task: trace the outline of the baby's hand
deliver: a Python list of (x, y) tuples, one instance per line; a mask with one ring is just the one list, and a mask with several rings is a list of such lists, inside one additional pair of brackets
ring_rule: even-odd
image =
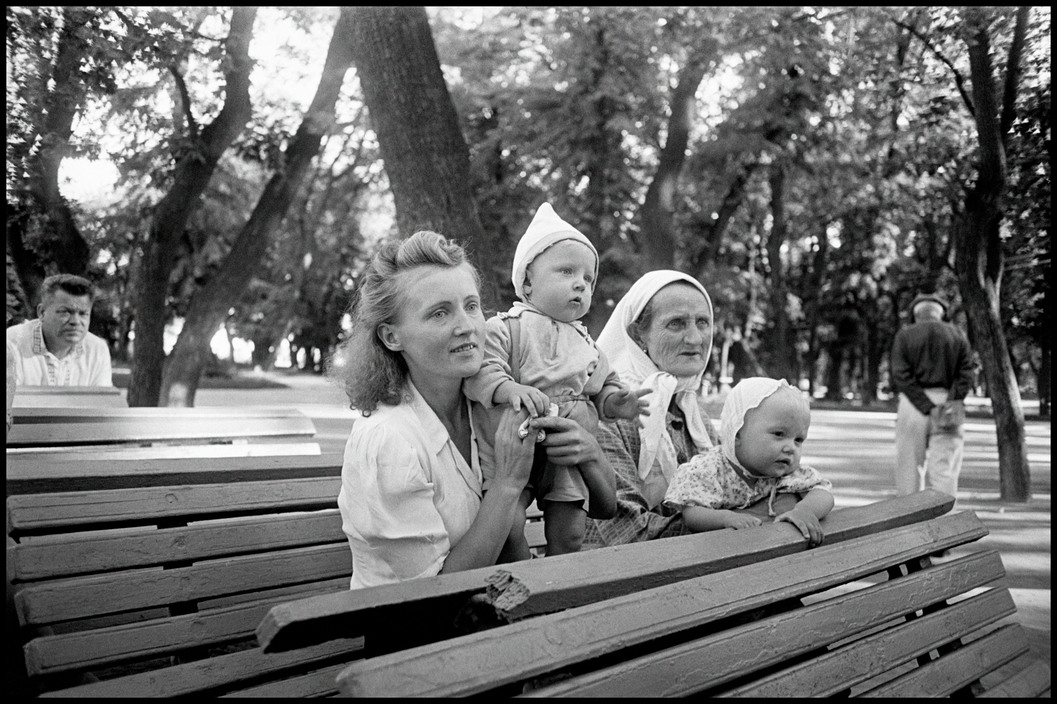
[(550, 402), (548, 396), (541, 391), (531, 386), (519, 384), (512, 381), (506, 381), (498, 386), (494, 394), (494, 405), (510, 404), (515, 411), (519, 411), (523, 408), (533, 417), (546, 415)]
[(823, 532), (819, 520), (812, 511), (801, 507), (794, 507), (794, 508), (782, 514), (778, 515), (775, 519), (776, 522), (782, 521), (792, 523), (809, 542), (809, 547), (813, 547), (821, 543), (823, 539)]
[(734, 530), (757, 527), (762, 524), (762, 520), (757, 516), (750, 514), (728, 511), (724, 517), (727, 528), (736, 529)]
[(606, 415), (611, 418), (621, 418), (638, 420), (638, 425), (642, 426), (640, 416), (649, 414), (648, 408), (649, 402), (644, 397), (650, 393), (652, 389), (642, 388), (634, 391), (625, 388), (611, 394), (606, 401)]

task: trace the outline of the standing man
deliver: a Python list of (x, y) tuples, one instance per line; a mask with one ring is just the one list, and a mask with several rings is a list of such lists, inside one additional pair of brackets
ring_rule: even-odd
[(928, 487), (956, 497), (963, 452), (964, 399), (971, 388), (973, 368), (969, 341), (956, 326), (942, 321), (949, 304), (937, 294), (923, 293), (916, 296), (911, 304), (913, 323), (900, 330), (895, 336), (891, 357), (891, 371), (894, 387), (900, 394), (895, 428), (896, 454), (895, 484), (898, 495), (907, 495)]
[(113, 386), (110, 354), (107, 344), (100, 338), (88, 331), (95, 292), (93, 285), (86, 279), (68, 273), (47, 277), (42, 284), (42, 298), (37, 307), (38, 318), (7, 328), (8, 355), (15, 351), (14, 369), (17, 386)]

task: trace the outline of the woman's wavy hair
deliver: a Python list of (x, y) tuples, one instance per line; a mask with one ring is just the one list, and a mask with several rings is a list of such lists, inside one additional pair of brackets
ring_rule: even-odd
[(378, 250), (362, 274), (348, 310), (352, 321), (351, 330), (329, 359), (326, 373), (342, 387), (349, 399), (351, 408), (366, 413), (374, 411), (380, 404), (395, 405), (400, 402), (406, 383), (407, 367), (402, 355), (385, 347), (377, 335), (378, 325), (394, 322), (403, 302), (403, 293), (410, 278), (401, 275), (422, 266), (456, 267), (468, 263), (473, 273), (475, 284), (480, 287), (479, 276), (460, 244), (436, 232), (426, 230), (415, 233), (405, 240), (388, 242)]

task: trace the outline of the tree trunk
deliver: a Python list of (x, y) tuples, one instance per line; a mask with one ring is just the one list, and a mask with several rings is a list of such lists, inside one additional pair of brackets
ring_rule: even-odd
[(155, 208), (150, 230), (143, 252), (134, 309), (135, 329), (134, 355), (128, 398), (129, 406), (155, 406), (159, 404), (164, 363), (163, 334), (168, 315), (167, 304), (169, 285), (177, 244), (192, 211), (196, 208), (220, 157), (251, 117), (249, 80), (252, 64), (248, 51), (257, 7), (238, 6), (233, 9), (225, 57), (226, 95), (225, 104), (215, 120), (200, 133), (189, 153), (177, 163), (172, 187)]
[(161, 393), (161, 405), (178, 406), (193, 406), (203, 364), (209, 353), (210, 340), (227, 317), (231, 307), (237, 305), (282, 221), (320, 147), (323, 138), (334, 126), (336, 105), (346, 73), (352, 64), (352, 8), (343, 7), (337, 21), (316, 93), (297, 132), (285, 150), (283, 167), (270, 178), (249, 219), (238, 234), (230, 252), (209, 282), (192, 296), (182, 330), (165, 369)]
[(769, 267), (771, 322), (768, 331), (770, 342), (771, 375), (776, 378), (784, 378), (795, 387), (798, 383), (795, 340), (787, 309), (787, 285), (781, 259), (781, 248), (787, 237), (787, 223), (785, 211), (785, 168), (781, 163), (774, 163), (770, 177), (771, 195), (772, 227), (766, 243)]
[(676, 257), (677, 239), (673, 224), (676, 190), (686, 154), (690, 130), (695, 112), (695, 97), (697, 89), (705, 75), (707, 63), (705, 57), (695, 57), (679, 72), (670, 102), (670, 114), (665, 145), (661, 151), (657, 170), (647, 192), (639, 213), (639, 242), (646, 270), (676, 268)]
[(696, 253), (690, 257), (689, 271), (700, 277), (707, 266), (718, 256), (727, 227), (743, 201), (748, 183), (751, 176), (758, 166), (757, 162), (750, 162), (742, 166), (735, 175), (717, 211), (717, 218), (706, 228), (705, 235), (696, 248)]
[(352, 46), (355, 64), (395, 201), (398, 228), (403, 238), (421, 229), (431, 229), (462, 242), (475, 262), (482, 280), (482, 295), (485, 307), (494, 310), (498, 303), (498, 286), (501, 257), (496, 238), (483, 229), (471, 188), (469, 153), (441, 69), (424, 7), (357, 7), (353, 9)]
[[(980, 152), (977, 180), (966, 196), (964, 213), (958, 217), (955, 227), (956, 253), (959, 287), (964, 300), (987, 382), (996, 424), (1001, 496), (1002, 500), (1024, 502), (1030, 499), (1030, 477), (1020, 396), (1002, 326), (999, 303), (1003, 258), (1000, 234), (1006, 178), (1005, 132), (1008, 127), (1005, 110), (1000, 114), (991, 63), (989, 29), (984, 10), (968, 10), (966, 31)], [(1021, 8), (1010, 52), (1009, 78), (1015, 79), (1020, 48), (1023, 42), (1027, 8)], [(1005, 100), (1009, 106), (1015, 97), (1015, 81), (1011, 92), (1008, 79)]]
[[(74, 121), (88, 90), (80, 73), (91, 34), (85, 27), (98, 11), (84, 8), (64, 7), (62, 17), (63, 23), (45, 102), (45, 118), (39, 138), (40, 146), (30, 157), (27, 166), (29, 174), (29, 191), (44, 221), (45, 237), (36, 249), (43, 260), (54, 265), (58, 272), (85, 275), (88, 265), (89, 249), (75, 222), (71, 209), (59, 190), (58, 175), (59, 167), (68, 150)], [(32, 291), (31, 305), (36, 303), (36, 291)]]

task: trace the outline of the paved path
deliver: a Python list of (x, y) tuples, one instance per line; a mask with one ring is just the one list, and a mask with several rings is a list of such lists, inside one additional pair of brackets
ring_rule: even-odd
[[(1006, 580), (1018, 608), (1017, 618), (1027, 629), (1033, 650), (1049, 662), (1051, 625), (1050, 601), (1051, 505), (1050, 422), (1034, 420), (1026, 423), (1033, 498), (1026, 505), (1000, 501), (995, 427), (992, 419), (970, 418), (966, 424), (966, 450), (956, 510), (974, 510), (991, 532), (978, 542), (952, 551), (953, 557), (992, 547), (1000, 552), (1007, 572)], [(814, 409), (803, 461), (818, 469), (833, 482), (836, 507), (865, 504), (893, 496), (891, 466), (894, 459), (894, 412)], [(324, 452), (343, 450), (353, 418), (341, 390), (315, 375), (271, 375), (289, 388), (244, 390), (234, 389), (200, 389), (195, 403), (199, 406), (294, 406), (313, 419), (317, 429), (317, 438)]]

